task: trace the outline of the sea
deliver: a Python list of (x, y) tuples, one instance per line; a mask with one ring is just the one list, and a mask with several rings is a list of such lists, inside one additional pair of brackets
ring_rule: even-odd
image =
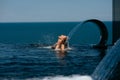
[(97, 49), (92, 47), (92, 45), (97, 44), (99, 43), (101, 36), (100, 31), (96, 24), (92, 23), (87, 23), (81, 26), (75, 31), (74, 32), (69, 41), (69, 50), (63, 52), (59, 51), (54, 51), (56, 50), (51, 49), (51, 45), (53, 45), (57, 40), (59, 35), (68, 35), (76, 26), (77, 25), (81, 23), (82, 22), (22, 22), (0, 23), (0, 80), (92, 80), (90, 76), (94, 71), (96, 67), (107, 53), (110, 50), (112, 42), (112, 22), (110, 21), (105, 21), (103, 22), (107, 28), (108, 32), (108, 39), (107, 43), (108, 47), (107, 49)]

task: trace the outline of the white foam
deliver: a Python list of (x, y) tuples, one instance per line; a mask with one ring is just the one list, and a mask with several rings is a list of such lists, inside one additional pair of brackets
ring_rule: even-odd
[(77, 75), (74, 75), (70, 76), (53, 76), (55, 77), (49, 76), (42, 79), (38, 78), (25, 79), (28, 80), (91, 80), (93, 79), (89, 76), (83, 76)]
[[(40, 48), (51, 49), (52, 46), (45, 46), (43, 47), (38, 47)], [(69, 47), (65, 49), (65, 51), (70, 50), (71, 50), (73, 49)], [(61, 49), (54, 49), (55, 51), (59, 51)]]
[(44, 46), (46, 47), (42, 47), (42, 48), (51, 49), (52, 46)]
[[(70, 48), (66, 48), (65, 51), (70, 50), (72, 50), (72, 48), (68, 47)], [(60, 51), (60, 49), (55, 49), (55, 51)]]

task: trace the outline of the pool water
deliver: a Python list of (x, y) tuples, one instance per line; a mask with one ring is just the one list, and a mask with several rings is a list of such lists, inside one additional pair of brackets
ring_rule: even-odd
[(35, 78), (39, 78), (41, 79), (48, 76), (56, 76), (60, 75), (64, 76), (77, 75), (91, 75), (96, 67), (104, 56), (100, 54), (105, 54), (106, 51), (101, 50), (99, 49), (95, 49), (88, 45), (71, 45), (71, 49), (67, 51), (63, 52), (57, 51), (50, 49), (50, 47), (45, 45), (46, 46), (38, 47), (34, 47), (28, 44), (20, 45), (22, 44), (2, 44), (1, 42), (0, 47), (0, 79), (22, 79)]

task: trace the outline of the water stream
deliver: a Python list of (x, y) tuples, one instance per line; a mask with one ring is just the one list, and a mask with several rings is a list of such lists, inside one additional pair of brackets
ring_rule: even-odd
[(69, 33), (67, 36), (68, 36), (67, 42), (68, 46), (69, 49), (70, 45), (69, 42), (73, 35), (77, 30), (78, 28), (82, 27), (82, 22), (81, 22), (75, 26)]
[(108, 80), (111, 76), (113, 73), (113, 72), (115, 69), (120, 60), (120, 53), (119, 55), (120, 51), (120, 39), (119, 39), (112, 48), (106, 55), (103, 59), (99, 64), (93, 73), (92, 76), (94, 80)]
[(73, 35), (80, 26), (81, 28), (82, 22), (78, 24), (69, 32), (68, 36), (68, 40), (70, 40)]

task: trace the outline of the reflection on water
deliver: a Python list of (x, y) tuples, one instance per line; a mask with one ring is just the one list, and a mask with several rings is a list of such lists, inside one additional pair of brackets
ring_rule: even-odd
[(56, 57), (58, 57), (58, 59), (62, 59), (67, 55), (67, 51), (56, 51)]
[(65, 59), (67, 55), (67, 51), (56, 51), (56, 56), (61, 64), (65, 65), (66, 64)]

